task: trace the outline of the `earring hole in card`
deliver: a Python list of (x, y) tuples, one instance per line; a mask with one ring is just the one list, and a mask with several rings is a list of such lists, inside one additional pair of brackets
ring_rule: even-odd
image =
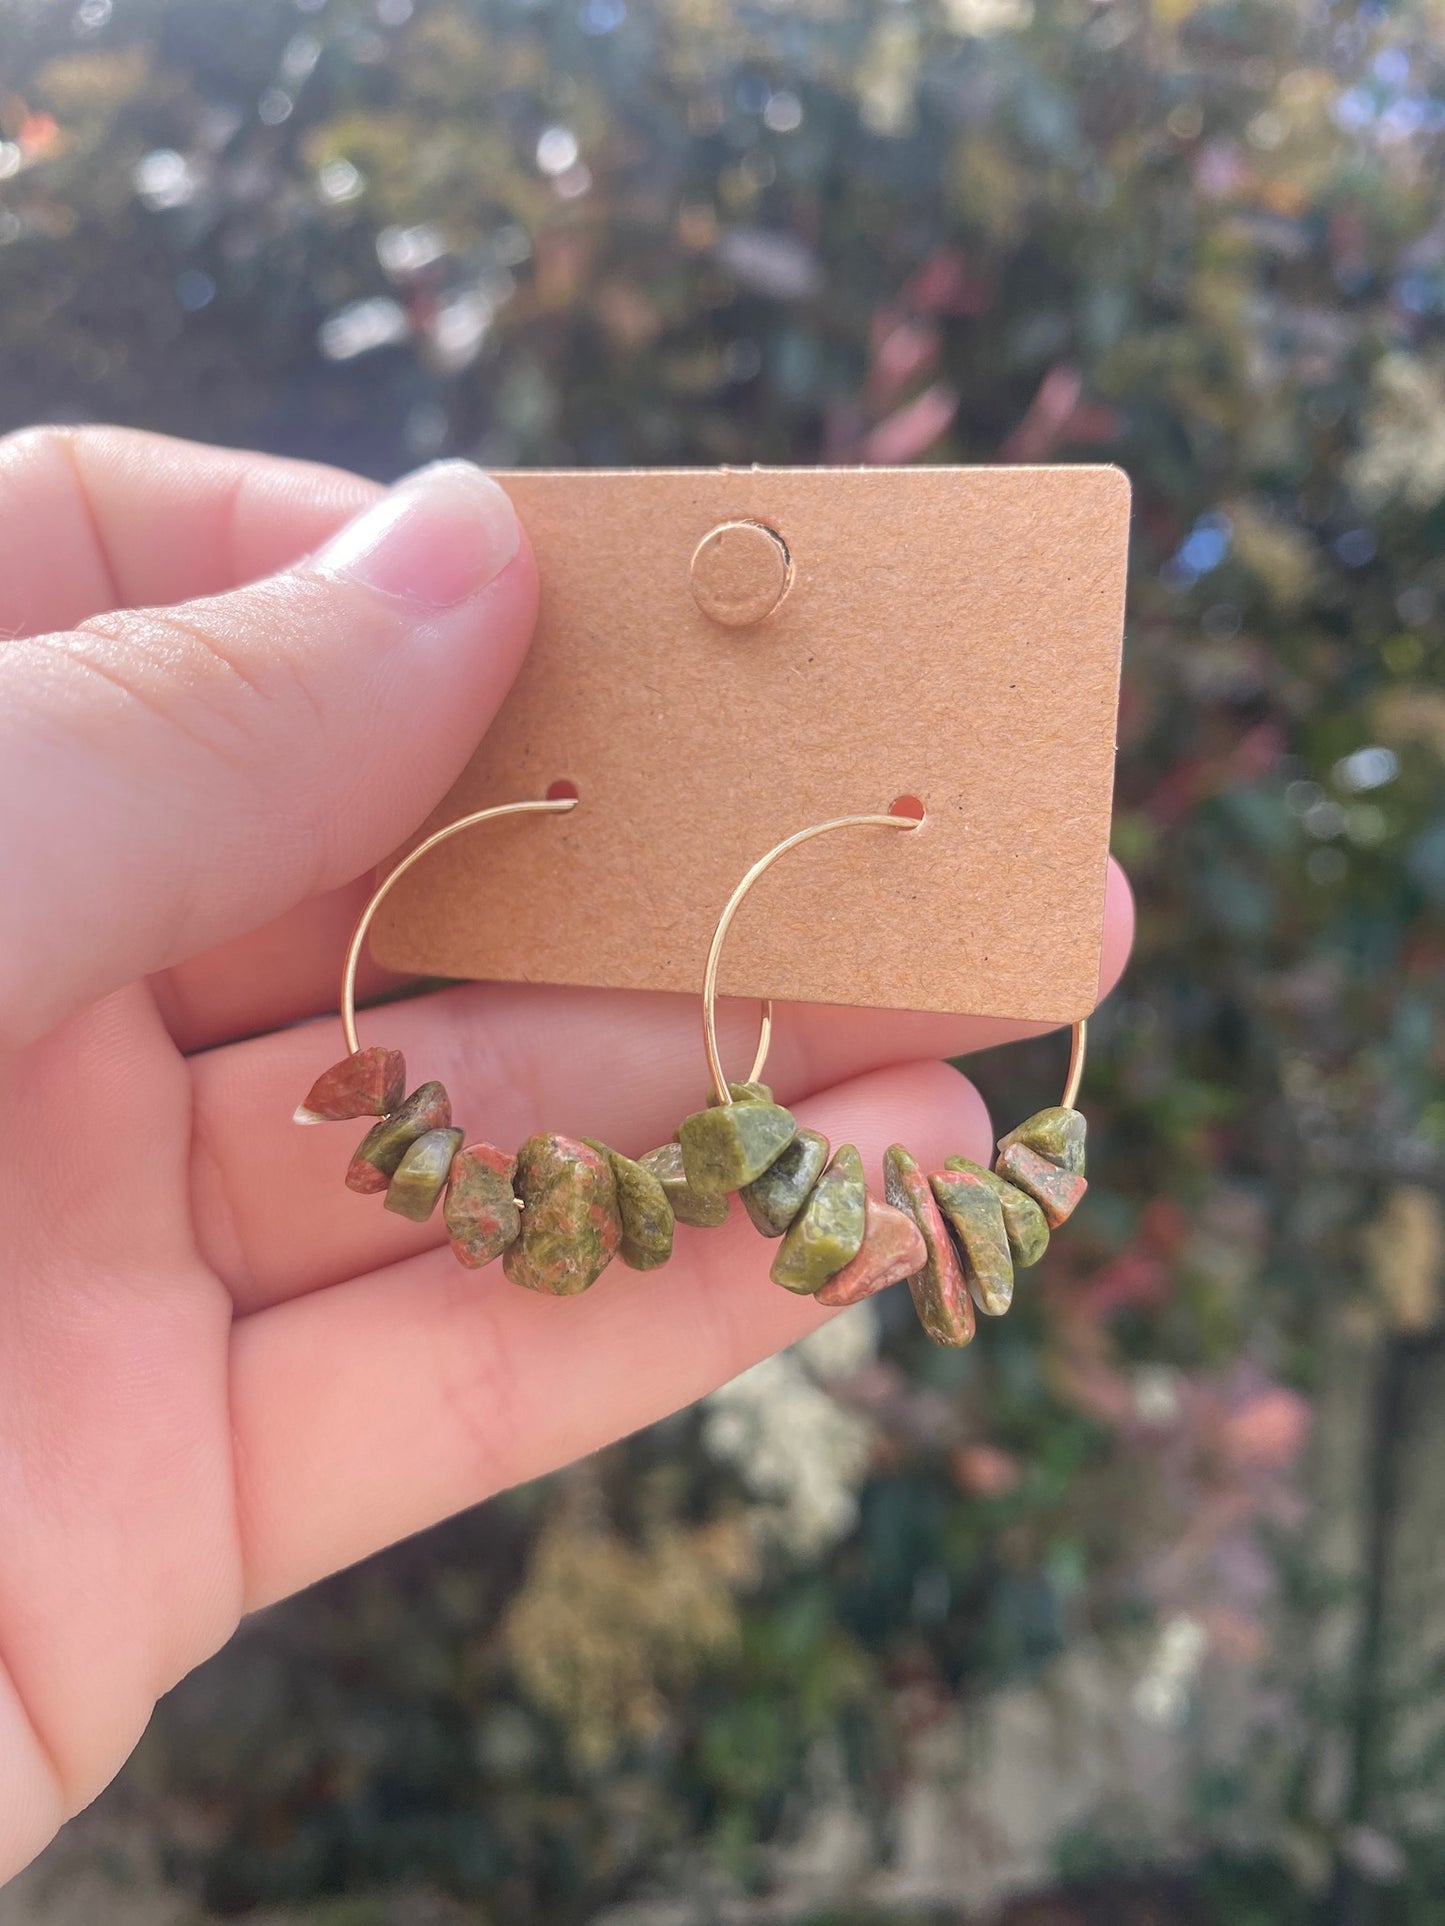
[(553, 781), (548, 787), (545, 794), (547, 800), (578, 800), (580, 791), (576, 782), (567, 778), (560, 778)]
[(889, 806), (887, 813), (893, 816), (911, 820), (915, 826), (921, 826), (927, 817), (924, 803), (916, 795), (904, 794), (897, 796)]

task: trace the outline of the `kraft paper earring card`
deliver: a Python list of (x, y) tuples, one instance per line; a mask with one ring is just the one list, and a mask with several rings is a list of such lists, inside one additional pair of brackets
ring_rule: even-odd
[(824, 838), (760, 884), (731, 937), (721, 989), (733, 994), (1070, 1022), (1096, 1000), (1112, 786), (1129, 515), (1128, 480), (1115, 468), (1085, 467), (543, 472), (502, 475), (538, 555), (542, 606), (536, 640), (509, 699), (461, 779), (414, 839), (466, 812), (575, 783), (580, 805), (566, 816), (516, 820), (483, 835), (456, 837), (405, 877), (378, 917), (373, 948), (390, 967), (439, 975), (694, 992), (718, 909), (755, 856), (800, 826), (917, 796), (928, 811), (924, 829), (908, 836)]

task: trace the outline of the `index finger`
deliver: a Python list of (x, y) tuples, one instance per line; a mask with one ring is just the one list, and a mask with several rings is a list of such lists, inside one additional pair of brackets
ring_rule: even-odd
[(130, 429), (40, 427), (0, 439), (0, 636), (24, 637), (65, 630), (114, 609), (154, 607), (222, 592), (276, 572), (314, 550), (382, 491), (376, 483), (323, 465), (195, 444)]

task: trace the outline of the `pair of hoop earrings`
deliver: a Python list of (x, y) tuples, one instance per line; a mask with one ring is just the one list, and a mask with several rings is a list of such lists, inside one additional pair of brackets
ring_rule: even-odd
[(299, 1124), (376, 1117), (353, 1157), (344, 1181), (359, 1193), (383, 1193), (386, 1209), (425, 1222), (440, 1202), (452, 1250), (464, 1267), (477, 1270), (500, 1257), (509, 1280), (547, 1295), (572, 1296), (591, 1288), (615, 1256), (634, 1270), (654, 1270), (669, 1261), (676, 1223), (707, 1229), (724, 1223), (735, 1192), (761, 1235), (781, 1241), (770, 1274), (778, 1285), (829, 1306), (850, 1305), (906, 1278), (923, 1328), (940, 1345), (965, 1346), (975, 1334), (975, 1310), (1001, 1316), (1011, 1303), (1015, 1267), (1032, 1266), (1085, 1194), (1085, 1119), (1074, 1107), (1084, 1067), (1086, 1025), (1075, 1023), (1064, 1097), (1001, 1139), (992, 1170), (958, 1156), (930, 1174), (898, 1143), (884, 1154), (884, 1199), (867, 1190), (860, 1152), (798, 1124), (761, 1080), (771, 1041), (772, 1005), (764, 1003), (759, 1049), (745, 1082), (727, 1081), (716, 1037), (716, 984), (723, 942), (747, 893), (777, 860), (812, 838), (846, 828), (917, 829), (923, 818), (896, 814), (846, 816), (808, 827), (785, 839), (753, 865), (727, 903), (712, 938), (702, 982), (703, 1041), (712, 1087), (707, 1106), (684, 1119), (673, 1141), (634, 1160), (596, 1140), (534, 1134), (513, 1154), (483, 1142), (468, 1142), (440, 1082), (426, 1081), (408, 1095), (402, 1053), (359, 1043), (354, 1013), (357, 966), (372, 919), (396, 882), (435, 847), (465, 829), (513, 815), (568, 812), (576, 796), (551, 796), (474, 811), (430, 835), (385, 877), (362, 912), (346, 951), (339, 1003), (348, 1056), (320, 1076), (295, 1114)]

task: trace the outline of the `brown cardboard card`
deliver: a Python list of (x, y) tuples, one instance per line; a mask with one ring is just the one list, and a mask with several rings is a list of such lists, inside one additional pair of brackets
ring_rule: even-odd
[[(540, 566), (541, 614), (534, 645), (506, 704), (457, 785), (414, 840), (471, 809), (543, 794), (560, 778), (578, 785), (574, 812), (486, 823), (438, 848), (401, 882), (376, 919), (374, 951), (390, 967), (449, 976), (697, 992), (715, 919), (750, 864), (791, 832), (831, 816), (885, 810), (900, 795), (922, 798), (928, 819), (916, 834), (853, 829), (807, 843), (770, 871), (738, 914), (719, 980), (724, 993), (1066, 1022), (1087, 1013), (1096, 998), (1111, 798), (1129, 511), (1129, 483), (1117, 468), (1085, 467), (537, 472), (501, 476), (526, 525)], [(786, 554), (755, 530), (707, 541), (726, 522), (756, 523), (780, 537)], [(760, 621), (753, 615), (783, 587), (782, 600)]]

